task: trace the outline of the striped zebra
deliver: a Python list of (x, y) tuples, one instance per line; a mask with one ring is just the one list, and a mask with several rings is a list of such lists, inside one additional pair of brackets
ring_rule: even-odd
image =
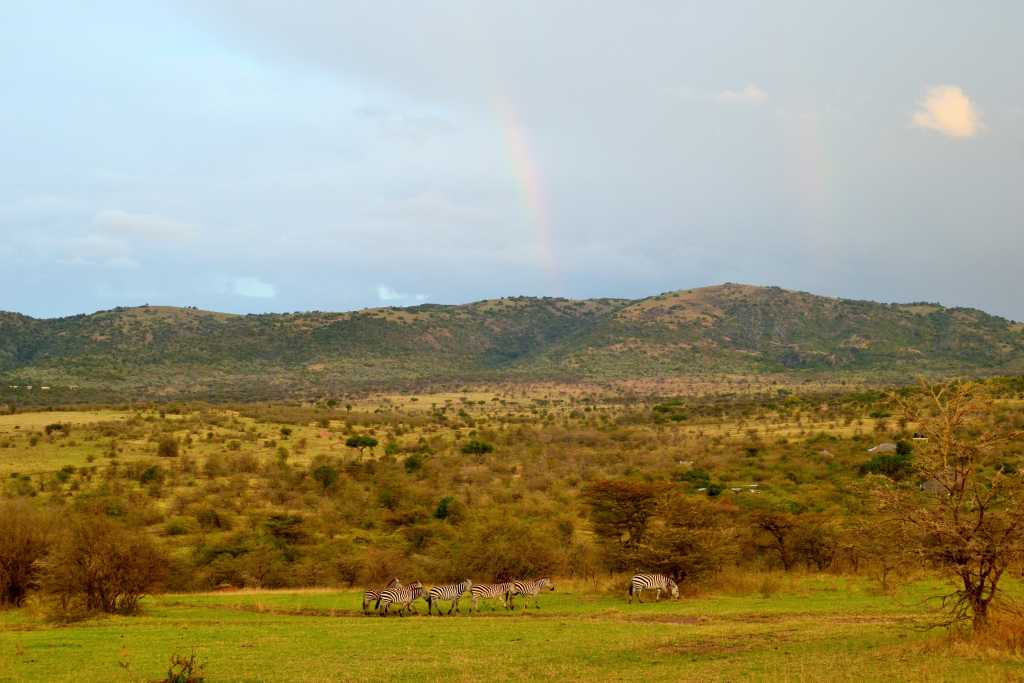
[(512, 589), (509, 594), (509, 608), (514, 610), (514, 596), (519, 595), (524, 596), (524, 608), (528, 608), (528, 598), (533, 597), (535, 601), (535, 608), (539, 609), (539, 601), (538, 594), (545, 588), (550, 591), (554, 591), (555, 587), (550, 578), (546, 577), (529, 581), (514, 581)]
[(399, 605), (399, 614), (400, 616), (409, 611), (416, 612), (412, 603), (416, 600), (423, 596), (424, 591), (421, 582), (416, 581), (407, 586), (400, 586), (383, 590), (380, 595), (377, 605), (381, 616), (388, 616), (391, 605)]
[(509, 594), (513, 588), (513, 584), (510, 582), (490, 584), (475, 584), (471, 586), (470, 591), (472, 601), (471, 612), (477, 610), (478, 601), (483, 600), (488, 600), (501, 598), (507, 610), (509, 607)]
[(377, 590), (368, 587), (363, 595), (362, 610), (364, 613), (368, 613), (368, 607), (371, 603), (376, 605), (379, 601), (381, 592), (389, 588), (400, 587), (402, 582), (395, 576), (384, 588)]
[(634, 575), (631, 579), (627, 598), (630, 605), (635, 594), (638, 603), (642, 603), (641, 595), (644, 590), (652, 590), (656, 591), (656, 601), (659, 601), (663, 591), (670, 593), (673, 599), (679, 599), (679, 591), (676, 582), (670, 578), (662, 574), (654, 574), (642, 573)]
[(426, 594), (426, 600), (428, 607), (428, 615), (432, 614), (432, 606), (435, 601), (441, 600), (452, 602), (447, 614), (451, 615), (453, 610), (459, 612), (458, 603), (466, 591), (470, 590), (473, 585), (471, 579), (465, 579), (461, 583), (440, 585), (431, 587)]

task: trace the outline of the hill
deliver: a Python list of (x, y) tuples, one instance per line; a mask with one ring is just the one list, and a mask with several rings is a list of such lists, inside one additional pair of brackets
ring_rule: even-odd
[(36, 319), (14, 313), (0, 313), (0, 375), (4, 387), (28, 384), (142, 396), (275, 397), (310, 391), (327, 392), (428, 382), (516, 380), (602, 381), (718, 372), (743, 373), (821, 371), (885, 375), (1010, 373), (1024, 371), (1024, 331), (1021, 326), (981, 311), (926, 303), (889, 304), (824, 297), (772, 287), (726, 284), (633, 300), (512, 297), (460, 305), (425, 305), (334, 313), (232, 315), (187, 308), (143, 306), (54, 319)]

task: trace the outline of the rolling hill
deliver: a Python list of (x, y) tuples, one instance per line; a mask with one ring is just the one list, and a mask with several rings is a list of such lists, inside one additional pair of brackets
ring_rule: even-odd
[(56, 319), (36, 319), (14, 313), (0, 313), (0, 377), (4, 386), (33, 384), (137, 396), (265, 397), (433, 382), (491, 380), (608, 380), (721, 372), (740, 373), (820, 371), (887, 375), (1012, 373), (1024, 371), (1024, 326), (974, 309), (947, 308), (931, 303), (889, 304), (824, 297), (772, 287), (726, 284), (667, 293), (638, 300), (510, 297), (461, 305), (425, 305), (334, 313), (234, 315), (184, 308), (151, 306), (124, 308)]

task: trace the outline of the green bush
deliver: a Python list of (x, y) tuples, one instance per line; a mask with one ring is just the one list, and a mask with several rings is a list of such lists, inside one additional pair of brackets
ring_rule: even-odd
[(475, 440), (471, 440), (462, 445), (461, 452), (465, 454), (472, 454), (481, 455), (493, 452), (494, 448), (491, 444), (483, 441)]

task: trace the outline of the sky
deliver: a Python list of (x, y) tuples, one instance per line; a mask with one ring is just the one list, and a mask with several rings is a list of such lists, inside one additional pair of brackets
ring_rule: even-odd
[(833, 296), (889, 301), (939, 301), (1024, 320), (1024, 109), (1023, 2), (789, 1), (742, 2), (518, 0), (514, 2), (373, 0), (148, 0), (80, 2), (3, 0), (0, 19), (0, 308), (48, 318), (147, 302), (234, 312), (328, 310), (470, 301), (500, 296), (637, 297), (729, 281), (778, 286)]

